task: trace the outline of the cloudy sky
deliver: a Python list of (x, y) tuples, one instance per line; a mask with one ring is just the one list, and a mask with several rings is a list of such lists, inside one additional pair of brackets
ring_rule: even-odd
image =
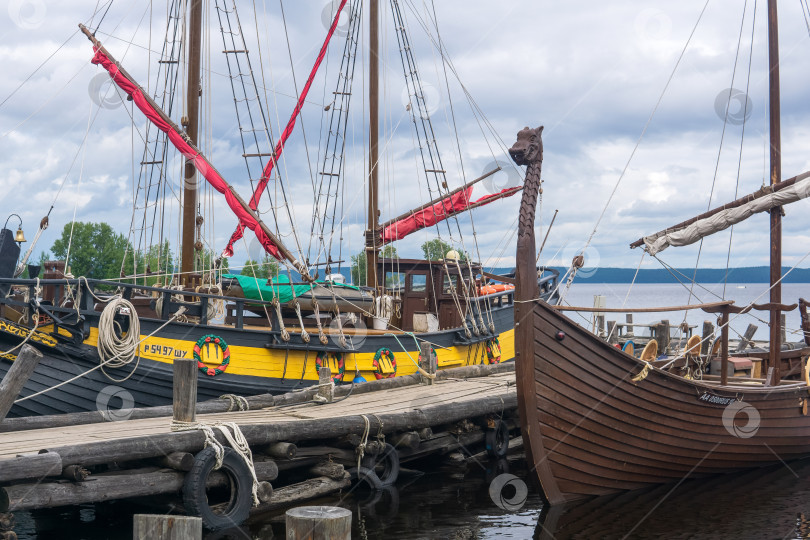
[[(399, 1), (418, 66), (449, 187), (456, 187), (488, 171), (495, 163), (510, 164), (505, 151), (521, 127), (545, 125), (544, 191), (538, 229), (541, 239), (555, 210), (560, 210), (543, 254), (544, 263), (566, 264), (586, 243), (604, 210), (587, 254), (591, 266), (637, 267), (642, 253), (627, 246), (631, 241), (759, 188), (767, 174), (767, 60), (766, 1), (708, 1), (678, 2), (651, 1), (575, 2), (506, 1), (501, 3), (442, 0), (434, 5), (417, 0)], [(153, 217), (155, 206), (163, 209), (163, 234), (176, 246), (180, 159), (168, 155), (169, 187), (144, 212), (143, 181), (139, 172), (146, 126), (143, 116), (109, 90), (101, 69), (90, 64), (91, 44), (76, 30), (79, 21), (98, 29), (97, 36), (144, 88), (158, 90), (158, 61), (166, 33), (166, 5), (142, 0), (114, 1), (108, 11), (104, 0), (7, 0), (0, 16), (0, 168), (0, 191), (5, 211), (21, 214), (29, 241), (39, 220), (53, 204), (50, 226), (34, 253), (48, 248), (70, 220), (105, 221), (122, 233), (141, 228), (146, 214), (146, 238), (155, 238), (160, 225)], [(284, 128), (326, 32), (325, 17), (331, 1), (237, 1), (238, 14), (274, 138)], [(289, 223), (278, 183), (272, 189), (284, 242), (317, 258), (319, 240), (311, 240), (314, 200), (322, 169), (324, 130), (344, 43), (344, 18), (279, 166), (294, 224)], [(430, 200), (408, 110), (408, 96), (389, 2), (382, 2), (383, 24), (382, 221)], [(215, 165), (246, 199), (251, 194), (214, 0), (207, 5), (203, 89), (206, 133), (200, 144)], [(810, 111), (806, 97), (810, 81), (808, 25), (799, 1), (780, 3), (783, 169), (785, 178), (810, 170)], [(365, 216), (365, 105), (367, 41), (364, 28), (360, 41), (346, 141), (345, 182), (335, 228), (333, 258), (361, 251)], [(513, 264), (515, 220), (519, 196), (474, 211), (474, 227), (466, 215), (451, 227), (452, 241), (494, 267)], [(757, 216), (733, 230), (731, 266), (765, 265), (768, 257), (767, 216)], [(201, 185), (206, 244), (220, 252), (237, 222), (220, 197)], [(807, 266), (809, 213), (806, 201), (786, 209), (784, 264)], [(730, 236), (726, 231), (703, 243), (700, 266), (725, 267)], [(665, 251), (660, 259), (678, 268), (696, 265), (698, 245)], [(476, 186), (474, 198), (521, 178), (524, 173), (508, 166), (489, 184)], [(414, 234), (396, 245), (401, 256), (419, 256), (421, 243), (436, 235), (434, 230)], [(250, 251), (250, 236), (237, 249), (233, 265), (238, 267)], [(269, 198), (259, 207), (268, 223), (274, 222)], [(452, 64), (444, 64), (435, 44), (441, 39)], [(632, 160), (631, 155), (660, 97), (660, 102)], [(178, 99), (172, 117), (180, 118), (184, 99)], [(723, 129), (729, 87), (733, 97)], [(659, 268), (661, 263), (646, 258), (644, 267)]]

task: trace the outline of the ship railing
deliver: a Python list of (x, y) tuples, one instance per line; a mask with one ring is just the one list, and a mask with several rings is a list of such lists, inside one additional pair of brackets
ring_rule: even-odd
[[(88, 278), (72, 279), (28, 279), (0, 278), (0, 305), (17, 308), (23, 313), (26, 325), (33, 325), (32, 315), (38, 310), (59, 326), (68, 327), (100, 317), (97, 305), (118, 294), (130, 301), (148, 299), (150, 304), (136, 304), (136, 308), (147, 306), (154, 312), (159, 320), (168, 320), (182, 307), (186, 309), (185, 315), (204, 325), (208, 325), (208, 304), (213, 301), (223, 301), (233, 313), (234, 327), (242, 329), (246, 320), (245, 311), (265, 308), (271, 310), (273, 306), (272, 302), (219, 295), (189, 290), (180, 290)], [(41, 288), (41, 297), (37, 293), (37, 287)], [(156, 302), (161, 297), (163, 302)]]

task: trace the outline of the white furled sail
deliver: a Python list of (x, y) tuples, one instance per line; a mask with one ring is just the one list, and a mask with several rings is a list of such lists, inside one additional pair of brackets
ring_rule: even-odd
[(755, 214), (768, 211), (775, 207), (783, 206), (807, 198), (810, 194), (810, 178), (806, 178), (783, 189), (769, 193), (740, 206), (723, 210), (708, 217), (699, 220), (685, 227), (671, 232), (663, 231), (643, 238), (644, 248), (650, 255), (655, 255), (670, 246), (684, 246), (692, 244), (705, 237), (714, 234), (740, 222)]

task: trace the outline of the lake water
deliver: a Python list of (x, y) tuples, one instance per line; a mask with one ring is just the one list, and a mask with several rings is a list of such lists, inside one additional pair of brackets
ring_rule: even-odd
[[(560, 508), (548, 508), (521, 454), (502, 461), (449, 466), (440, 456), (407, 466), (422, 472), (401, 475), (397, 485), (377, 495), (357, 489), (326, 497), (311, 503), (343, 506), (353, 511), (353, 538), (374, 540), (461, 539), (603, 539), (680, 539), (693, 538), (732, 539), (785, 539), (810, 538), (810, 459), (710, 480), (686, 480), (680, 484), (596, 499)], [(68, 509), (17, 513), (17, 533), (20, 539), (131, 539), (132, 514), (156, 512), (124, 501)], [(676, 284), (642, 284), (633, 286), (625, 306), (675, 306), (689, 303), (689, 291)], [(285, 537), (282, 514), (262, 516), (239, 529), (204, 537), (208, 539), (280, 539)], [(593, 295), (606, 295), (607, 307), (623, 307), (629, 285), (589, 284), (573, 286), (566, 299), (572, 305), (593, 306)], [(768, 302), (765, 284), (728, 285), (726, 297), (743, 306), (752, 301)], [(717, 301), (722, 295), (722, 285), (696, 289), (691, 303)], [(742, 333), (750, 322), (759, 326), (756, 338), (767, 339), (766, 324), (748, 315), (732, 321), (731, 327)], [(795, 302), (800, 296), (810, 296), (810, 285), (790, 284), (783, 285), (784, 303)], [(636, 315), (636, 323), (667, 319), (674, 324), (683, 321), (683, 312)], [(701, 327), (703, 321), (713, 317), (696, 310), (687, 313), (687, 322)], [(788, 332), (799, 327), (798, 312), (787, 314)], [(524, 500), (515, 489), (522, 484), (528, 489)], [(791, 340), (801, 339), (794, 332)]]
[[(564, 301), (573, 306), (594, 306), (594, 295), (605, 296), (607, 308), (656, 307), (665, 307), (733, 300), (737, 306), (745, 306), (751, 303), (762, 304), (769, 302), (768, 285), (763, 283), (727, 284), (724, 297), (722, 284), (699, 284), (694, 286), (690, 302), (690, 289), (680, 284), (622, 284), (573, 284)], [(673, 327), (685, 321), (697, 327), (696, 333), (700, 334), (704, 320), (709, 320), (716, 325), (716, 317), (699, 310), (672, 312), (634, 314), (634, 322), (647, 324), (667, 319)], [(739, 339), (750, 323), (759, 327), (753, 339), (768, 341), (768, 312), (753, 312), (730, 317), (730, 339)], [(810, 284), (782, 284), (782, 297), (785, 304), (797, 303), (800, 297), (810, 298)], [(801, 341), (799, 310), (786, 313), (787, 341)], [(567, 312), (568, 316), (583, 324), (588, 324), (592, 314)], [(606, 313), (606, 320), (626, 321), (623, 313)]]

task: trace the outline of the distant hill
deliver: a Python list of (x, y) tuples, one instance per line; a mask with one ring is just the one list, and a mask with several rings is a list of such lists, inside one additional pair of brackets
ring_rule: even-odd
[[(635, 268), (607, 268), (586, 269), (577, 275), (575, 283), (631, 283), (636, 272)], [(679, 281), (689, 281), (694, 273), (694, 268), (673, 270), (675, 277), (668, 269), (640, 269), (635, 283), (675, 283)], [(728, 270), (728, 283), (769, 283), (769, 268), (765, 266), (750, 267), (732, 268)], [(706, 268), (697, 270), (696, 282), (705, 284), (725, 282), (726, 270)], [(804, 268), (797, 268), (784, 278), (783, 283), (810, 283), (810, 269)], [(489, 268), (488, 271), (494, 273), (510, 273), (515, 268)], [(350, 271), (347, 266), (340, 270), (346, 278), (347, 283), (350, 282)], [(555, 267), (563, 274), (567, 269), (560, 267)], [(791, 268), (783, 266), (783, 275)], [(298, 279), (297, 273), (292, 279)]]

